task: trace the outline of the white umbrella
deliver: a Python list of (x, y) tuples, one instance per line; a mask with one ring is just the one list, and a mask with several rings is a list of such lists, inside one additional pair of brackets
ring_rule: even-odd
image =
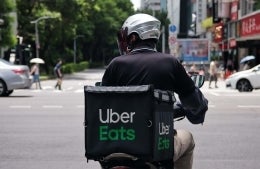
[(30, 60), (30, 63), (33, 63), (44, 64), (45, 62), (43, 59), (39, 58), (34, 58)]
[(255, 56), (251, 55), (249, 55), (247, 56), (242, 59), (241, 59), (240, 63), (243, 63), (248, 61), (256, 59), (255, 58)]

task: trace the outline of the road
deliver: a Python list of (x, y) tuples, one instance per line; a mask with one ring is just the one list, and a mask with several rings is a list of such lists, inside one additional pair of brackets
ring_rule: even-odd
[[(75, 74), (72, 76), (66, 76), (62, 86), (63, 91), (54, 90), (55, 80), (42, 81), (43, 90), (37, 90), (33, 89), (25, 90), (17, 90), (9, 97), (0, 97), (0, 169), (19, 169), (23, 168), (30, 169), (81, 169), (85, 168), (94, 169), (99, 169), (99, 164), (90, 160), (88, 164), (84, 156), (84, 94), (83, 89), (84, 85), (92, 85), (102, 77), (103, 71), (94, 69)], [(194, 169), (206, 169), (210, 168), (219, 169), (259, 169), (260, 139), (259, 131), (260, 125), (260, 107), (259, 103), (260, 95), (260, 90), (247, 93), (240, 93), (234, 90), (226, 89), (223, 82), (219, 82), (219, 89), (207, 89), (208, 85), (206, 81), (204, 85), (201, 89), (209, 101), (209, 110), (207, 114), (205, 123), (202, 125), (192, 125), (186, 119), (175, 124), (176, 128), (184, 128), (192, 131), (196, 144), (194, 159)]]

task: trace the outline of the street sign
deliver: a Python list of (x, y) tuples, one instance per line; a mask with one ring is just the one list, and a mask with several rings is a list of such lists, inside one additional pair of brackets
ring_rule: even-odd
[(172, 35), (170, 35), (169, 38), (169, 43), (170, 45), (174, 45), (175, 44), (177, 40), (176, 36)]
[(176, 27), (175, 25), (170, 25), (169, 27), (169, 31), (173, 33), (175, 32), (177, 28)]

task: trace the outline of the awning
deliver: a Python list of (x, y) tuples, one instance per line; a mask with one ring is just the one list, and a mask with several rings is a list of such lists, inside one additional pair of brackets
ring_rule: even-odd
[(255, 34), (257, 35), (249, 36), (241, 37), (236, 39), (236, 41), (241, 41), (254, 40), (260, 40), (260, 34)]
[(202, 21), (202, 27), (204, 28), (208, 28), (213, 26), (213, 17), (210, 17)]

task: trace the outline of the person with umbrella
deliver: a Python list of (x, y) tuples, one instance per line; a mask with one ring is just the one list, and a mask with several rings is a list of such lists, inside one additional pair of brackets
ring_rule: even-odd
[(30, 62), (30, 63), (34, 63), (34, 64), (31, 69), (30, 74), (33, 75), (33, 83), (35, 83), (36, 87), (36, 89), (38, 89), (38, 85), (39, 85), (39, 89), (42, 89), (40, 81), (40, 73), (39, 64), (43, 64), (44, 62), (42, 59), (38, 58), (33, 58), (35, 59), (31, 59)]
[(247, 70), (253, 67), (254, 65), (253, 60), (254, 62), (255, 56), (251, 55), (250, 55), (248, 56), (247, 56), (242, 59), (241, 59), (240, 63), (244, 64), (243, 69), (243, 70)]

